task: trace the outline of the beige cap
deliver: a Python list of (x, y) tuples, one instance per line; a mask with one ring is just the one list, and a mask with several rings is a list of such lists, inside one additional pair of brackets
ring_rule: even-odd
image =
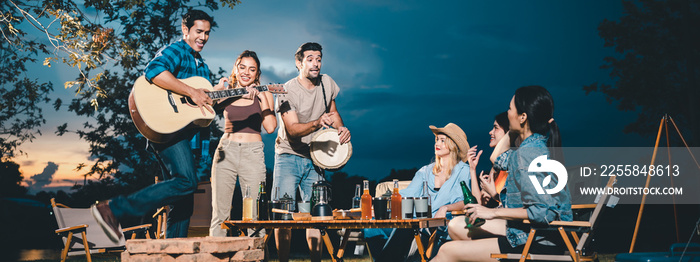
[(438, 128), (432, 125), (429, 126), (429, 127), (435, 135), (442, 133), (451, 138), (455, 142), (459, 149), (459, 155), (463, 162), (468, 163), (468, 159), (467, 154), (470, 147), (465, 133), (460, 127), (453, 123), (448, 123), (444, 128)]

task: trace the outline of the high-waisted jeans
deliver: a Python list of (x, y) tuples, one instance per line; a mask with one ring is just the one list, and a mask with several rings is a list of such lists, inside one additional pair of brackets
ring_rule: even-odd
[(226, 236), (226, 231), (220, 227), (222, 222), (229, 219), (232, 206), (232, 200), (237, 180), (240, 183), (243, 194), (246, 186), (250, 186), (250, 196), (256, 198), (260, 183), (266, 179), (266, 170), (263, 151), (264, 145), (262, 141), (244, 143), (234, 142), (227, 139), (221, 139), (214, 155), (211, 180), (212, 184), (212, 218), (210, 226), (210, 236)]

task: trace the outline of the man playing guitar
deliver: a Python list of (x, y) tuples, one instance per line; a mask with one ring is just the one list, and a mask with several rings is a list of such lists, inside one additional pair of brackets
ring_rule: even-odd
[[(119, 219), (130, 216), (142, 216), (164, 205), (170, 205), (171, 209), (168, 218), (166, 236), (169, 238), (186, 237), (193, 208), (193, 194), (197, 187), (198, 181), (194, 158), (190, 148), (189, 142), (198, 129), (188, 128), (178, 133), (176, 138), (165, 142), (155, 143), (149, 142), (163, 168), (164, 181), (150, 186), (127, 196), (119, 196), (107, 201), (102, 201), (91, 207), (94, 216), (111, 239), (116, 242), (122, 237), (119, 227)], [(209, 81), (210, 70), (201, 57), (199, 53), (207, 43), (213, 22), (213, 18), (203, 11), (197, 10), (191, 10), (183, 16), (182, 23), (183, 39), (173, 43), (161, 49), (147, 66), (145, 70), (145, 77), (148, 82), (166, 90), (188, 97), (205, 115), (205, 110), (213, 114), (212, 104), (213, 100), (204, 90), (190, 86), (179, 80), (196, 76), (203, 77)], [(218, 85), (223, 85), (225, 81), (221, 80)]]

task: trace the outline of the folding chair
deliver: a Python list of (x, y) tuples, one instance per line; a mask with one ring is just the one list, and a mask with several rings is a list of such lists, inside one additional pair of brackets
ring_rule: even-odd
[[(595, 228), (596, 223), (608, 199), (608, 194), (602, 194), (596, 204), (572, 205), (572, 209), (575, 213), (582, 209), (593, 209), (589, 219), (585, 221), (553, 221), (546, 227), (538, 227), (532, 226), (522, 253), (518, 254), (491, 254), (491, 258), (523, 261), (528, 260), (557, 261), (572, 261), (576, 262), (583, 261), (593, 261), (597, 260), (597, 253), (586, 254), (586, 249), (590, 241)], [(543, 231), (558, 231), (567, 248), (568, 255), (530, 254), (529, 250), (537, 233)], [(613, 175), (608, 181), (606, 187), (612, 187), (617, 180)], [(531, 222), (525, 220), (526, 225)], [(572, 238), (575, 243), (572, 244)]]
[[(156, 230), (154, 234), (155, 239), (165, 239), (167, 236), (167, 218), (169, 210), (169, 205), (168, 207), (167, 205), (160, 208), (156, 211), (152, 217), (156, 220), (157, 225)], [(160, 181), (159, 177), (160, 176), (156, 175), (154, 181), (155, 179), (154, 183), (159, 183)]]
[(165, 239), (167, 234), (166, 235), (167, 229), (167, 216), (169, 211), (169, 207), (167, 206), (163, 206), (157, 210), (153, 216), (153, 218), (157, 221), (157, 225), (155, 233), (155, 239)]
[[(65, 205), (58, 203), (52, 197), (51, 202), (59, 229), (55, 230), (57, 234), (61, 235), (65, 245), (61, 253), (61, 262), (65, 261), (68, 255), (75, 255), (85, 253), (88, 262), (91, 262), (91, 253), (120, 252), (124, 250), (126, 241), (123, 236), (117, 243), (112, 242), (105, 233), (93, 216), (89, 208), (71, 208)], [(142, 230), (146, 231), (146, 236), (150, 239), (148, 231), (150, 224), (146, 224), (124, 229), (119, 228), (124, 232), (133, 232), (138, 230)], [(135, 238), (136, 234), (132, 234), (132, 239)]]

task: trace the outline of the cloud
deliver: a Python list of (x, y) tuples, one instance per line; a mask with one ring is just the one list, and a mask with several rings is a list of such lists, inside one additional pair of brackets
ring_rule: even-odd
[(21, 161), (20, 165), (23, 166), (29, 166), (34, 165), (36, 161), (34, 160), (24, 160), (26, 161)]
[(43, 188), (51, 183), (55, 174), (59, 167), (56, 163), (52, 162), (48, 162), (42, 173), (36, 174), (32, 176), (26, 181), (30, 190), (34, 192), (41, 191)]

